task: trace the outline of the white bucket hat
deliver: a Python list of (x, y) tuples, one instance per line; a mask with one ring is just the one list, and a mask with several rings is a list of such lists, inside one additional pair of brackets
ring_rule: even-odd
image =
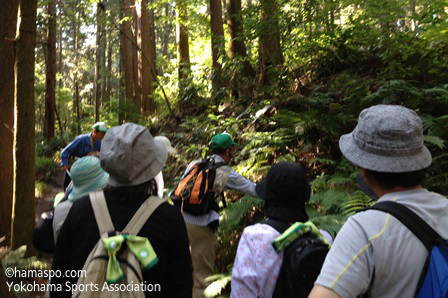
[(178, 153), (177, 149), (173, 148), (169, 139), (165, 136), (157, 136), (153, 138), (156, 140), (156, 141), (161, 143), (166, 147), (169, 154), (176, 154)]
[(429, 167), (432, 161), (431, 154), (423, 143), (423, 134), (422, 121), (416, 112), (405, 107), (396, 105), (378, 105), (365, 109), (360, 113), (357, 125), (353, 132), (342, 136), (339, 141), (339, 147), (345, 157), (356, 165), (362, 168), (379, 172), (394, 173), (399, 173), (416, 171)]
[(131, 123), (126, 123), (119, 126), (111, 127), (106, 134), (103, 140), (100, 155), (101, 165), (104, 170), (110, 174), (109, 183), (112, 186), (127, 186), (138, 185), (148, 181), (156, 176), (162, 170), (167, 158), (167, 151), (164, 145), (155, 141), (147, 127), (142, 126)]

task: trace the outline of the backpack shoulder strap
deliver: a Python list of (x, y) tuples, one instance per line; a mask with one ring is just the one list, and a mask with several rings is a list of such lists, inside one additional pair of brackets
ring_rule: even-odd
[(216, 169), (222, 166), (228, 165), (224, 162), (215, 162), (215, 159), (210, 157), (210, 158), (207, 159), (207, 163), (212, 163), (214, 168)]
[(155, 196), (151, 196), (143, 203), (123, 230), (122, 233), (134, 235), (137, 235), (143, 226), (152, 214), (165, 200)]
[(433, 247), (434, 243), (442, 238), (436, 231), (425, 222), (416, 214), (411, 210), (405, 206), (401, 204), (391, 201), (383, 201), (376, 204), (365, 209), (364, 210), (372, 209), (382, 211), (390, 214), (404, 224), (409, 230), (415, 234), (425, 246), (429, 251)]
[(111, 231), (115, 230), (108, 209), (104, 195), (103, 191), (97, 191), (89, 194), (90, 199), (99, 231), (101, 236)]

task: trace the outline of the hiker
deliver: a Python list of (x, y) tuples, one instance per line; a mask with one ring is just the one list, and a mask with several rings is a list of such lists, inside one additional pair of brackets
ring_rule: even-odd
[[(92, 193), (88, 196), (75, 200), (59, 232), (53, 262), (52, 270), (81, 270), (93, 248), (109, 239), (102, 237), (123, 231), (135, 214), (151, 214), (136, 236), (147, 238), (153, 250), (145, 250), (145, 256), (156, 254), (158, 263), (151, 268), (142, 271), (143, 280), (140, 282), (148, 286), (145, 296), (170, 297), (191, 297), (191, 290), (193, 286), (191, 261), (189, 249), (189, 243), (184, 221), (178, 209), (157, 197), (157, 187), (154, 178), (162, 169), (166, 161), (167, 155), (166, 147), (154, 140), (147, 127), (129, 123), (110, 128), (103, 141), (100, 157), (101, 166), (109, 175), (109, 185), (104, 191)], [(50, 292), (51, 296), (70, 297), (72, 293), (67, 290), (67, 285), (76, 286), (77, 278), (51, 278), (51, 282), (56, 288), (59, 284), (63, 288), (63, 292)], [(104, 230), (106, 221), (100, 221), (100, 228), (96, 217), (107, 217), (107, 209), (116, 232)], [(145, 208), (148, 202), (159, 206), (150, 210)], [(102, 202), (106, 205), (102, 208), (105, 212), (99, 212), (97, 205)], [(123, 257), (127, 258), (130, 254), (126, 248), (126, 254), (118, 254), (116, 258)], [(151, 290), (151, 285), (159, 285), (161, 291)], [(110, 270), (116, 270), (115, 266), (108, 266), (106, 279)], [(127, 237), (120, 236), (122, 240), (131, 237), (135, 238), (131, 232)], [(116, 247), (115, 243), (109, 242), (108, 248)], [(109, 261), (115, 262), (110, 256)], [(99, 285), (100, 291), (103, 285)]]
[(33, 245), (40, 251), (47, 253), (53, 253), (59, 231), (74, 201), (92, 191), (102, 189), (107, 186), (109, 175), (101, 168), (99, 158), (91, 156), (87, 156), (75, 161), (72, 167), (73, 186), (69, 192), (64, 193), (62, 192), (55, 196), (54, 201), (50, 209), (42, 214), (36, 225), (33, 235)]
[(76, 161), (75, 161), (71, 169), (71, 174), (73, 183), (73, 187), (67, 198), (69, 199), (62, 202), (56, 206), (54, 212), (53, 225), (54, 243), (56, 243), (60, 228), (61, 228), (74, 202), (78, 199), (85, 196), (89, 193), (104, 188), (108, 185), (109, 178), (109, 174), (104, 171), (101, 167), (99, 158), (92, 156), (86, 156)]
[[(231, 289), (231, 297), (273, 297), (274, 292), (281, 268), (284, 256), (284, 251), (276, 252), (272, 244), (275, 239), (281, 235), (278, 229), (286, 230), (293, 223), (297, 222), (306, 223), (309, 219), (304, 205), (310, 199), (310, 187), (303, 169), (298, 164), (289, 162), (281, 162), (271, 166), (265, 179), (257, 183), (256, 190), (259, 197), (265, 201), (264, 211), (268, 219), (257, 224), (246, 227), (240, 239), (232, 272)], [(321, 229), (320, 233), (331, 243), (331, 236)], [(302, 297), (298, 293), (294, 293), (293, 297)], [(311, 282), (310, 289), (313, 287)]]
[[(190, 242), (193, 266), (194, 285), (193, 292), (193, 297), (204, 297), (204, 289), (212, 282), (204, 280), (214, 274), (214, 268), (216, 244), (216, 231), (219, 225), (219, 207), (217, 201), (224, 190), (237, 190), (253, 197), (258, 197), (255, 191), (256, 184), (246, 179), (228, 166), (235, 152), (235, 146), (239, 145), (234, 142), (231, 136), (227, 133), (221, 133), (214, 136), (210, 144), (212, 155), (208, 161), (216, 166), (220, 165), (216, 170), (216, 174), (213, 186), (213, 199), (209, 203), (208, 208), (201, 214), (193, 214), (182, 207), (181, 199), (173, 199), (173, 202), (183, 210), (183, 214), (187, 229)], [(202, 160), (195, 160), (188, 165), (184, 175), (184, 179), (196, 163), (196, 166)]]
[(66, 173), (64, 181), (64, 190), (67, 188), (71, 180), (69, 170), (70, 170), (69, 159), (71, 157), (80, 158), (86, 156), (98, 156), (101, 148), (101, 141), (104, 137), (107, 131), (107, 127), (105, 122), (97, 122), (92, 126), (93, 130), (90, 134), (82, 134), (78, 136), (68, 145), (62, 150), (61, 155), (61, 166)]
[[(153, 139), (158, 142), (159, 142), (165, 146), (167, 150), (167, 154), (177, 154), (177, 149), (173, 148), (169, 139), (165, 136), (157, 136)], [(155, 180), (157, 184), (158, 190), (158, 196), (163, 199), (164, 193), (164, 183), (162, 171), (160, 173), (156, 175)]]
[[(359, 116), (358, 123), (353, 132), (342, 136), (339, 141), (340, 150), (347, 159), (360, 168), (363, 179), (367, 185), (378, 197), (378, 205), (396, 202), (414, 212), (445, 239), (448, 239), (448, 200), (440, 195), (423, 188), (424, 170), (429, 167), (432, 161), (431, 154), (424, 144), (422, 122), (416, 112), (402, 106), (386, 105), (376, 105), (362, 111)], [(321, 272), (309, 297), (355, 297), (367, 294), (371, 297), (414, 297), (422, 270), (428, 255), (428, 250), (420, 240), (400, 221), (394, 216), (382, 211), (368, 209), (351, 216), (340, 230), (330, 251), (327, 256)]]

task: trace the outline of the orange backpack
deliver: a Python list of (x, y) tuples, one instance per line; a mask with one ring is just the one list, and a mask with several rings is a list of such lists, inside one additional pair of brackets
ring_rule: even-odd
[[(226, 164), (223, 162), (215, 163), (213, 159), (202, 159), (201, 161), (192, 165), (190, 169), (181, 179), (171, 196), (171, 198), (176, 206), (180, 208), (182, 212), (185, 211), (193, 215), (201, 215), (206, 214), (211, 210), (220, 210), (215, 200), (218, 195), (221, 195), (213, 191), (213, 187), (216, 175), (216, 169)], [(223, 203), (225, 206), (225, 202), (223, 199)]]

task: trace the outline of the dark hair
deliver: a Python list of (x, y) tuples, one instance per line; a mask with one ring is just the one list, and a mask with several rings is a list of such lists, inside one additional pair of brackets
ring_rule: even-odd
[(223, 154), (231, 147), (228, 147), (224, 148), (212, 148), (211, 151), (212, 154), (216, 154), (218, 155)]
[(131, 198), (148, 197), (152, 195), (157, 195), (157, 191), (158, 191), (156, 182), (154, 178), (150, 180), (141, 184), (132, 186), (110, 187), (109, 188), (110, 191), (113, 195), (125, 198)]
[(382, 187), (386, 189), (391, 189), (398, 186), (405, 187), (412, 187), (420, 185), (423, 183), (425, 176), (425, 170), (421, 170), (409, 172), (399, 173), (394, 173), (378, 172), (370, 170), (367, 170), (373, 179)]

